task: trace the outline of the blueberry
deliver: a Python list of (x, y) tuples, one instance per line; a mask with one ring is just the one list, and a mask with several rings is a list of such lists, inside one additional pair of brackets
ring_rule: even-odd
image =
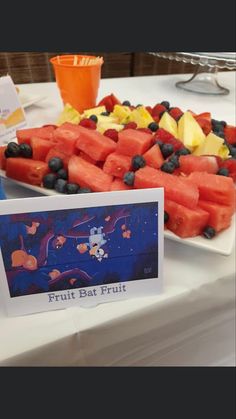
[(79, 187), (79, 185), (72, 183), (68, 183), (67, 182), (66, 187), (65, 189), (67, 194), (74, 194), (78, 193)]
[(57, 178), (60, 178), (66, 180), (68, 179), (68, 171), (62, 168), (63, 169), (58, 170), (57, 173)]
[(90, 188), (80, 188), (78, 191), (79, 194), (84, 193), (91, 193), (92, 192)]
[(174, 155), (170, 157), (169, 162), (172, 162), (170, 163), (174, 164), (175, 168), (179, 168), (180, 167), (179, 162), (179, 156), (175, 154)]
[(215, 236), (216, 232), (214, 228), (210, 226), (206, 226), (202, 233), (204, 237), (208, 238), (206, 239), (211, 239)]
[(21, 143), (19, 147), (20, 149), (20, 156), (26, 158), (31, 158), (33, 154), (33, 152), (31, 146), (28, 144), (26, 144), (22, 143), (22, 145)]
[(110, 114), (110, 112), (108, 111), (104, 111), (106, 112), (102, 112), (101, 115), (105, 116), (109, 116)]
[(132, 158), (132, 168), (133, 170), (137, 170), (145, 166), (146, 164), (146, 162), (142, 155), (137, 155)]
[(131, 106), (131, 103), (127, 100), (123, 102), (122, 105), (125, 106)]
[(224, 121), (220, 121), (222, 127), (225, 128), (227, 125), (228, 124)]
[(123, 178), (124, 183), (127, 185), (132, 186), (134, 184), (135, 174), (134, 172), (126, 172)]
[(164, 143), (161, 147), (161, 151), (163, 156), (165, 159), (171, 155), (174, 151), (174, 149), (173, 145), (168, 143)]
[(222, 128), (221, 121), (220, 121), (213, 119), (212, 118), (211, 122), (213, 129), (213, 131), (217, 130), (216, 131), (221, 129)]
[(159, 127), (157, 123), (155, 122), (151, 122), (148, 126), (148, 127), (151, 131), (156, 132), (157, 131)]
[(224, 139), (225, 137), (225, 136), (224, 132), (220, 130), (221, 131), (216, 130), (218, 131), (213, 131), (215, 132), (213, 133), (219, 137)]
[(92, 115), (88, 118), (90, 119), (96, 123), (97, 123), (98, 119), (96, 115)]
[(229, 170), (226, 168), (220, 168), (216, 174), (218, 175), (225, 176), (229, 176)]
[(50, 173), (46, 175), (43, 178), (43, 186), (48, 189), (54, 189), (55, 183), (57, 179), (57, 175), (54, 173)]
[(230, 153), (233, 158), (236, 158), (236, 147), (233, 146), (229, 144), (228, 146), (229, 150)]
[(174, 153), (178, 156), (182, 155), (186, 155), (191, 154), (190, 150), (189, 150), (186, 148), (182, 148), (178, 150)]
[(67, 183), (66, 180), (62, 179), (57, 179), (54, 186), (55, 190), (60, 193), (66, 193), (66, 187)]
[(169, 215), (165, 210), (164, 212), (164, 223), (167, 223), (169, 219)]
[(20, 154), (20, 148), (18, 144), (14, 142), (10, 142), (10, 144), (9, 142), (5, 151), (5, 157), (18, 157)]
[(53, 158), (49, 160), (48, 165), (50, 169), (54, 172), (58, 172), (59, 170), (63, 168), (63, 161), (58, 157), (53, 157)]
[(167, 173), (171, 173), (170, 174), (174, 172), (175, 168), (174, 164), (173, 163), (168, 161), (169, 162), (164, 162), (160, 168), (163, 171)]
[(167, 101), (163, 101), (162, 100), (161, 105), (165, 106), (166, 109), (169, 109), (170, 107), (170, 103)]

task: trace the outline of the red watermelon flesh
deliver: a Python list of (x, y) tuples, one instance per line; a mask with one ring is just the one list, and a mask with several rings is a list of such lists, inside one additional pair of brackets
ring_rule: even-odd
[(116, 150), (116, 143), (108, 137), (103, 135), (97, 131), (88, 129), (80, 126), (78, 126), (79, 134), (79, 138), (76, 143), (76, 147), (80, 150), (84, 152), (96, 161), (104, 161), (108, 155)]
[(116, 177), (123, 178), (124, 174), (130, 170), (131, 166), (131, 158), (128, 156), (121, 155), (115, 152), (108, 155), (103, 167), (104, 172), (111, 175)]
[(82, 158), (90, 163), (95, 165), (99, 163), (95, 161), (97, 160), (92, 159), (90, 156), (83, 152), (78, 150), (77, 148), (78, 153), (75, 154), (79, 155)]
[(19, 130), (16, 131), (16, 136), (19, 144), (24, 143), (30, 144), (30, 139), (33, 137), (38, 137), (42, 139), (49, 140), (51, 140), (55, 127), (51, 125), (49, 126), (35, 128), (31, 128)]
[(125, 184), (124, 183), (120, 178), (115, 178), (112, 183), (111, 186), (110, 191), (116, 191), (131, 190), (132, 188), (132, 187)]
[(188, 154), (190, 155), (183, 155), (179, 157), (179, 162), (180, 166), (179, 170), (185, 174), (189, 174), (193, 172), (205, 172), (209, 173), (216, 174), (219, 169), (219, 168), (216, 157), (212, 156), (196, 156), (192, 155)]
[(98, 104), (97, 106), (105, 106), (107, 111), (109, 112), (113, 112), (114, 106), (117, 104), (121, 104), (121, 103), (117, 97), (113, 94), (112, 94), (105, 96)]
[(117, 153), (133, 157), (133, 156), (137, 155), (141, 155), (145, 153), (150, 147), (153, 139), (152, 134), (148, 134), (148, 133), (132, 129), (126, 129), (124, 130), (119, 132), (118, 136), (119, 138), (117, 145), (117, 150), (116, 148)]
[(186, 178), (181, 178), (150, 167), (146, 166), (140, 169), (135, 173), (135, 177), (134, 186), (136, 189), (145, 188), (155, 188), (164, 187), (165, 197), (174, 201), (189, 208), (196, 208), (198, 201), (199, 195), (198, 188), (191, 182)]
[(90, 188), (93, 192), (105, 192), (110, 190), (113, 178), (98, 167), (84, 160), (78, 156), (72, 156), (69, 161), (68, 167), (69, 177), (69, 182), (78, 184), (82, 187)]
[(56, 129), (53, 133), (53, 141), (56, 145), (58, 150), (61, 151), (69, 156), (73, 154), (75, 154), (76, 148), (76, 143), (80, 136), (80, 132), (77, 125), (67, 122), (66, 122)]
[(208, 225), (212, 227), (218, 232), (227, 228), (230, 226), (232, 217), (232, 208), (228, 206), (217, 204), (213, 202), (207, 201), (199, 200), (198, 206), (209, 213)]
[(219, 165), (220, 165), (220, 168), (227, 168), (229, 171), (229, 176), (232, 178), (235, 183), (236, 181), (236, 159), (232, 158), (230, 158), (226, 160), (222, 160)]
[(5, 170), (6, 166), (6, 162), (5, 151), (7, 147), (8, 146), (1, 146), (0, 149), (0, 169)]
[(194, 172), (189, 175), (188, 179), (198, 187), (199, 191), (199, 196), (201, 200), (205, 200), (210, 201), (224, 205), (234, 207), (235, 203), (234, 204), (235, 196), (235, 191), (234, 184), (232, 178), (203, 172)]
[(48, 153), (53, 146), (53, 144), (49, 141), (36, 137), (32, 137), (30, 141), (30, 144), (32, 148), (33, 152), (33, 159), (36, 160), (45, 161), (46, 157), (48, 154)]
[(164, 203), (165, 211), (169, 214), (169, 219), (167, 223), (166, 222), (166, 227), (175, 234), (182, 238), (194, 237), (200, 235), (207, 224), (208, 224), (209, 214), (201, 208), (197, 207), (195, 209), (191, 209), (177, 203), (168, 199), (165, 199), (165, 205)]
[(164, 159), (159, 146), (160, 145), (156, 144), (152, 146), (143, 156), (145, 160), (147, 165), (156, 169), (159, 169), (163, 163), (164, 161)]
[(46, 157), (45, 161), (48, 163), (50, 159), (52, 159), (54, 157), (59, 157), (63, 162), (64, 168), (66, 169), (68, 168), (68, 164), (70, 157), (64, 153), (58, 150), (57, 147), (54, 147), (50, 149)]
[(159, 128), (156, 133), (154, 137), (153, 136), (153, 140), (154, 144), (157, 140), (159, 140), (163, 143), (167, 143), (173, 145), (174, 149), (174, 152), (183, 148), (184, 148), (184, 144), (167, 131), (161, 128)]
[(48, 166), (45, 162), (24, 158), (8, 158), (6, 166), (6, 175), (11, 178), (16, 180), (34, 185), (41, 186), (43, 177), (49, 172)]

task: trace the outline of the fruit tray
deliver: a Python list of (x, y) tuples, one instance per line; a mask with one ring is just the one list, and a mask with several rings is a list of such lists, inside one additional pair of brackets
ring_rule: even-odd
[[(235, 236), (235, 214), (234, 216), (231, 225), (228, 229), (222, 232), (211, 240), (207, 240), (203, 237), (199, 236), (192, 238), (187, 238), (183, 239), (179, 237), (170, 231), (165, 229), (164, 233), (164, 237), (180, 244), (198, 248), (204, 251), (204, 250), (215, 253), (228, 256), (231, 254), (234, 246)], [(5, 171), (0, 170), (0, 177), (7, 179), (7, 182), (11, 182), (22, 187), (47, 196), (52, 196), (60, 194), (59, 192), (41, 187), (32, 185), (22, 182), (7, 178)]]

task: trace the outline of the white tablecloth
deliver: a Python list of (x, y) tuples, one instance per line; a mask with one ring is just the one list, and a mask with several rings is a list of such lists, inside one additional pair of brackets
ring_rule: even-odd
[[(0, 302), (0, 366), (84, 366), (88, 365), (101, 366), (218, 365), (235, 365), (235, 248), (231, 256), (222, 256), (183, 245), (169, 240), (165, 240), (165, 248), (164, 293), (161, 295), (105, 304), (90, 309), (74, 308), (12, 318), (6, 316), (1, 300)], [(172, 106), (179, 106), (184, 110), (191, 109), (196, 112), (210, 111), (215, 119), (224, 119), (231, 124), (235, 124), (235, 72), (219, 73), (219, 82), (230, 89), (230, 95), (220, 97), (197, 95), (184, 92), (175, 88), (174, 83), (181, 78), (188, 79), (188, 75), (158, 76), (110, 79), (102, 80), (98, 98), (113, 92), (122, 100), (129, 100), (135, 104), (153, 105), (159, 101), (169, 100)], [(47, 98), (25, 110), (29, 126), (36, 126), (55, 122), (62, 106), (55, 83), (20, 85), (21, 92), (28, 96), (41, 95)], [(9, 181), (5, 183), (8, 198), (31, 196), (37, 196), (34, 192), (19, 187)]]

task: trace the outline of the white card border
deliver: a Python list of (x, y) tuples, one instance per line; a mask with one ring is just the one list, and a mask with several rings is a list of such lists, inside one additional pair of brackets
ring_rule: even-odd
[[(50, 307), (48, 300), (48, 296), (49, 292), (12, 298), (10, 296), (2, 255), (0, 249), (0, 288), (8, 315), (18, 316), (19, 315), (66, 308), (75, 305), (82, 307), (89, 307), (97, 305), (101, 303), (150, 295), (160, 293), (163, 285), (163, 268), (164, 246), (164, 217), (162, 216), (164, 211), (164, 188), (152, 188), (143, 190), (118, 191), (101, 193), (81, 194), (82, 195), (49, 196), (33, 198), (27, 198), (11, 200), (6, 200), (0, 201), (0, 214), (5, 215), (34, 212), (73, 209), (128, 204), (154, 202), (158, 202), (158, 278), (147, 278), (143, 280), (139, 280), (120, 283), (121, 285), (125, 285), (127, 289), (126, 293), (121, 293), (92, 297), (86, 297), (71, 299), (61, 302), (55, 302)], [(101, 285), (98, 286), (86, 287), (87, 291), (91, 289), (100, 289)], [(76, 289), (70, 290), (79, 294), (80, 287)], [(58, 295), (65, 294), (65, 290), (56, 292)], [(116, 282), (108, 286), (117, 286)]]

